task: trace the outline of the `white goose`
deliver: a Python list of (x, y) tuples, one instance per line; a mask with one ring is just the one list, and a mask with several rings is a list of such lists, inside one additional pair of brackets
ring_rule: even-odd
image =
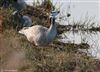
[(20, 30), (19, 33), (25, 35), (27, 38), (29, 42), (30, 40), (30, 42), (35, 44), (37, 46), (43, 46), (48, 44), (55, 38), (57, 33), (55, 21), (56, 17), (59, 13), (59, 11), (52, 11), (50, 15), (51, 20), (51, 24), (49, 28), (44, 27), (40, 25), (36, 25), (31, 27), (27, 27)]

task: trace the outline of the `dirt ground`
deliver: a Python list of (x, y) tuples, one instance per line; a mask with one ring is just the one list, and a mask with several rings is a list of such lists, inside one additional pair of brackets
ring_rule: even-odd
[(7, 48), (7, 43), (3, 37), (3, 35), (0, 35), (0, 69), (1, 71), (0, 72), (16, 72), (19, 67), (20, 67), (23, 62), (24, 58), (25, 60), (25, 56), (24, 52), (16, 50), (15, 48), (13, 49), (10, 48), (10, 50), (8, 46)]

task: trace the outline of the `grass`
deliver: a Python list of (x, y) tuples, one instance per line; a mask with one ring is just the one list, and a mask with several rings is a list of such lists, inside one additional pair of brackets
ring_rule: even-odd
[[(34, 46), (27, 41), (26, 37), (21, 35), (17, 33), (16, 28), (16, 24), (18, 24), (19, 23), (15, 21), (11, 14), (13, 10), (8, 8), (6, 9), (1, 9), (0, 11), (0, 15), (3, 15), (4, 19), (3, 24), (3, 32), (0, 37), (0, 68), (3, 69), (17, 69), (18, 71), (19, 72), (100, 72), (100, 60), (96, 59), (95, 59), (91, 56), (89, 56), (85, 53), (78, 50), (79, 49), (88, 49), (91, 47), (86, 43), (82, 43), (78, 44), (72, 43), (63, 43), (56, 41), (58, 40), (53, 41), (53, 45), (51, 45), (47, 47), (38, 47)], [(33, 21), (35, 18), (35, 22), (33, 22), (33, 25), (38, 24), (41, 22), (41, 16), (43, 17), (42, 24), (43, 25), (48, 27), (50, 25), (49, 20), (47, 21), (44, 20), (48, 18), (48, 15), (46, 15), (46, 11), (43, 11), (43, 13), (40, 13), (42, 9), (40, 5), (39, 7), (29, 8), (23, 12), (22, 13), (24, 14), (33, 15), (32, 17)], [(84, 30), (80, 27), (84, 25), (79, 23), (82, 23), (80, 22), (76, 23), (75, 22), (74, 26), (69, 26), (68, 25), (70, 31), (70, 27), (73, 27), (73, 29), (77, 29), (76, 26), (77, 28)], [(59, 25), (58, 27), (59, 33), (65, 32), (67, 28), (66, 28), (67, 26), (61, 26)], [(97, 26), (96, 28), (92, 28), (92, 26), (89, 30), (97, 31)], [(15, 55), (16, 57), (19, 61), (14, 62), (14, 60), (13, 59)], [(32, 14), (35, 12), (37, 14)], [(16, 54), (17, 52), (17, 56)], [(4, 13), (6, 14), (3, 14)], [(48, 25), (45, 25), (46, 24)]]
[(67, 72), (65, 71), (70, 72), (96, 72), (94, 71), (99, 72), (100, 70), (99, 66), (100, 62), (100, 61), (91, 57), (92, 56), (88, 56), (86, 53), (78, 51), (78, 49), (82, 48), (85, 49), (83, 48), (88, 48), (90, 47), (86, 44), (69, 44), (71, 43), (65, 44), (57, 42), (54, 42), (54, 45), (50, 47), (46, 47), (44, 48), (33, 46), (27, 41), (25, 37), (18, 34), (17, 33), (17, 32), (13, 30), (8, 30), (10, 31), (5, 31), (3, 35), (5, 36), (3, 36), (4, 38), (6, 43), (3, 44), (6, 45), (5, 52), (3, 50), (3, 54), (0, 54), (1, 55), (2, 55), (1, 59), (3, 59), (1, 66), (5, 66), (2, 64), (5, 64), (8, 58), (7, 58), (11, 52), (16, 51), (19, 53), (19, 51), (25, 52), (25, 59), (21, 61), (21, 65), (18, 68), (18, 72), (28, 72), (26, 71), (33, 72)]

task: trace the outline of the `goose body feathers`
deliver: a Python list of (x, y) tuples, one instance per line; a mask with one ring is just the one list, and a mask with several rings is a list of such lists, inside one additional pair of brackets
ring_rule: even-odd
[(42, 45), (47, 44), (46, 31), (47, 33), (48, 28), (38, 25), (34, 25), (36, 26), (28, 27), (25, 29), (24, 28), (18, 32), (22, 34), (23, 34), (27, 37), (28, 41), (30, 41), (32, 44), (34, 41), (35, 45)]
[[(19, 31), (20, 34), (24, 34), (27, 38), (29, 42), (30, 41), (32, 43), (33, 43), (38, 46), (43, 46), (49, 44), (53, 39), (54, 41), (54, 37), (55, 38), (57, 33), (55, 21), (56, 18), (54, 17), (60, 12), (53, 12), (51, 16), (51, 24), (49, 28), (47, 28), (43, 26), (39, 25), (31, 26), (33, 27), (28, 27), (24, 28)], [(56, 15), (56, 13), (57, 13), (57, 14)]]

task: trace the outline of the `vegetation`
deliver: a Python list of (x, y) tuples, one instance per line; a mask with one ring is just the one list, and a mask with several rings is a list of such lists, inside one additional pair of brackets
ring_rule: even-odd
[[(10, 70), (16, 70), (19, 72), (100, 72), (100, 60), (96, 59), (95, 60), (92, 56), (88, 56), (87, 53), (82, 52), (77, 49), (87, 49), (91, 47), (86, 43), (74, 44), (76, 43), (62, 43), (57, 41), (57, 39), (54, 40), (53, 44), (45, 47), (40, 47), (34, 46), (27, 41), (26, 37), (23, 36), (19, 34), (18, 33), (16, 29), (17, 29), (17, 25), (19, 22), (17, 19), (12, 16), (13, 9), (11, 8), (5, 8), (7, 9), (0, 8), (0, 16), (3, 16), (3, 24), (2, 22), (3, 31), (4, 32), (0, 33), (0, 67), (1, 71)], [(48, 3), (48, 5), (47, 5), (43, 7), (42, 5), (38, 6), (31, 8), (33, 7), (28, 7), (27, 9), (22, 12), (22, 14), (25, 14), (30, 15), (33, 21), (33, 25), (40, 24), (41, 24), (47, 27), (50, 25), (49, 18), (47, 14), (49, 12), (48, 9), (48, 8), (46, 10), (46, 7), (52, 7), (51, 3)], [(58, 28), (58, 33), (62, 34), (60, 33), (70, 30), (73, 26), (73, 31), (77, 29), (76, 27), (78, 27), (78, 29), (82, 29), (83, 30), (81, 26), (83, 26), (83, 24), (79, 24), (82, 22), (78, 23), (76, 23), (72, 26), (64, 26), (59, 25)], [(91, 27), (93, 28), (89, 28), (88, 30), (96, 31), (96, 29), (100, 30), (100, 29), (95, 27), (96, 28)], [(49, 6), (48, 6), (49, 4), (51, 5)], [(70, 28), (65, 28), (68, 27)], [(86, 30), (88, 29), (83, 29)], [(45, 5), (44, 3), (43, 5)]]

